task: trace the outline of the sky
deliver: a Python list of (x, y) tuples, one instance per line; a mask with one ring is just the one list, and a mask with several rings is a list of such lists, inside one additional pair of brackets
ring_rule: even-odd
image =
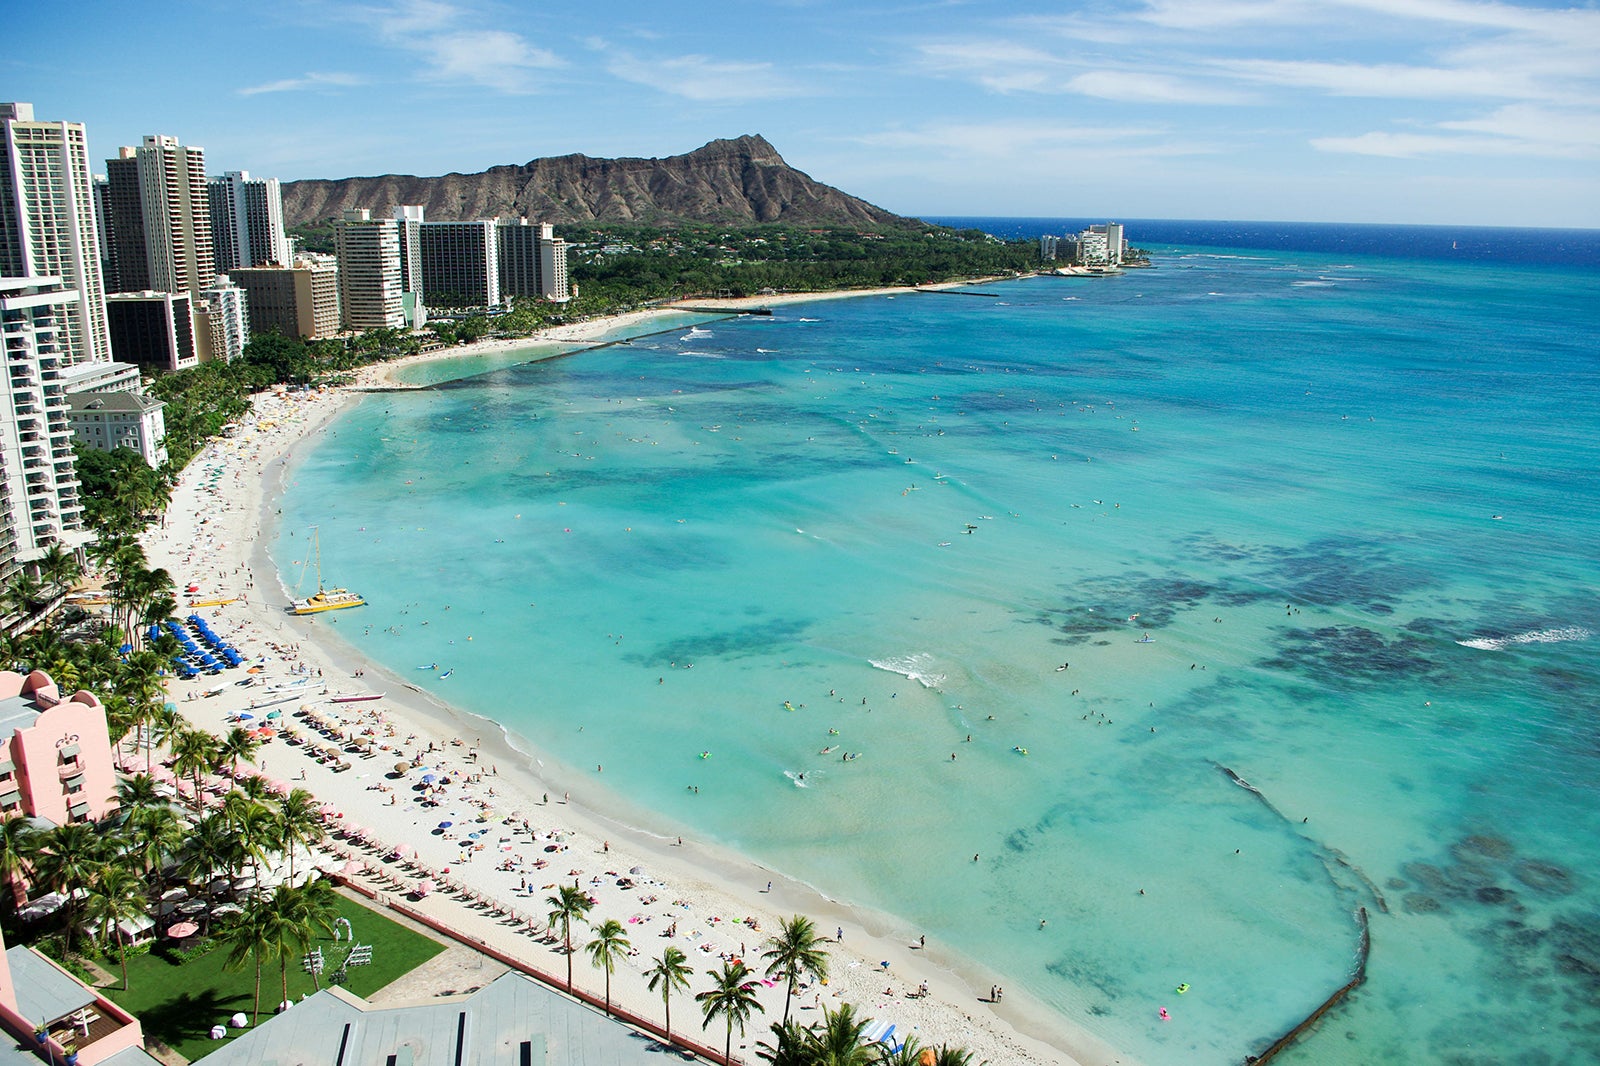
[(39, 118), (85, 122), (95, 160), (155, 132), (206, 148), (208, 171), (241, 170), (282, 179), (466, 172), (553, 155), (668, 157), (716, 138), (763, 134), (793, 167), (899, 214), (1274, 220), (1600, 228), (1600, 6), (1496, 0), (679, 0), (352, 0), (345, 2), (198, 0), (10, 0), (0, 12), (0, 99), (31, 101)]

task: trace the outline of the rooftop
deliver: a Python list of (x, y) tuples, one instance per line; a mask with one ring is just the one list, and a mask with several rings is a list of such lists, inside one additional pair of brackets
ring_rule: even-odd
[(209, 1066), (287, 1066), (314, 1063), (336, 1066), (479, 1066), (518, 1062), (560, 1066), (661, 1066), (661, 1047), (657, 1042), (519, 974), (510, 971), (474, 993), (379, 1007), (338, 989), (324, 989), (197, 1062)]

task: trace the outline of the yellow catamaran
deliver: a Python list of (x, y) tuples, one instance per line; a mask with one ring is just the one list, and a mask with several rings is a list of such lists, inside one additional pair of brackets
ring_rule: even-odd
[(360, 595), (343, 588), (328, 589), (323, 587), (320, 557), (320, 538), (317, 527), (313, 527), (314, 543), (314, 556), (316, 563), (318, 583), (318, 591), (307, 599), (292, 601), (290, 611), (293, 615), (307, 615), (329, 611), (363, 606), (367, 602)]

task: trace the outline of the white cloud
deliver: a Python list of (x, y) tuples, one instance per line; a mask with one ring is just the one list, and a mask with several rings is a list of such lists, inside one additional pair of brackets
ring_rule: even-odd
[(309, 72), (299, 77), (283, 79), (236, 90), (239, 95), (250, 96), (259, 94), (354, 86), (364, 84), (364, 79), (354, 74), (335, 72)]
[(1600, 159), (1600, 117), (1593, 113), (1552, 110), (1528, 105), (1510, 105), (1478, 118), (1440, 122), (1421, 132), (1374, 131), (1354, 136), (1313, 138), (1312, 147), (1328, 152), (1406, 158), (1443, 155), (1478, 156), (1501, 159), (1525, 157), (1556, 159)]
[(1246, 102), (1249, 96), (1239, 91), (1173, 75), (1120, 68), (1109, 60), (1056, 55), (1035, 46), (1001, 40), (926, 42), (918, 45), (919, 65), (925, 73), (965, 78), (999, 93), (1075, 94), (1122, 102), (1189, 104), (1234, 104)]
[(1489, 97), (1531, 98), (1546, 94), (1520, 72), (1413, 66), (1394, 64), (1373, 65), (1341, 62), (1242, 59), (1216, 61), (1212, 66), (1249, 81), (1280, 86), (1322, 90), (1333, 95), (1398, 99), (1465, 99)]
[(539, 88), (542, 73), (564, 66), (564, 61), (547, 49), (533, 45), (522, 34), (494, 27), (490, 17), (442, 0), (403, 0), (386, 6), (365, 6), (348, 9), (348, 15), (376, 31), (382, 43), (410, 54), (422, 78), (436, 82), (474, 85), (508, 94), (527, 94)]
[(959, 159), (1001, 171), (1020, 161), (1030, 169), (1088, 165), (1089, 159), (1103, 165), (1109, 160), (1171, 156), (1211, 155), (1226, 150), (1220, 144), (1169, 138), (1168, 131), (1158, 128), (1056, 124), (1016, 121), (1012, 122), (967, 122), (878, 131), (853, 138), (865, 147), (902, 151), (921, 151)]
[(625, 53), (617, 53), (607, 63), (607, 70), (616, 77), (680, 97), (703, 102), (737, 102), (749, 100), (786, 98), (805, 94), (807, 90), (798, 82), (781, 73), (770, 63), (731, 62), (700, 55), (686, 55), (644, 59)]

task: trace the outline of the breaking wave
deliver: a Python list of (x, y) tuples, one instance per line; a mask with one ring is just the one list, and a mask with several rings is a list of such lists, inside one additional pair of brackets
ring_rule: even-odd
[(1459, 645), (1481, 650), (1502, 650), (1508, 647), (1529, 644), (1554, 643), (1585, 640), (1592, 636), (1592, 632), (1580, 626), (1567, 626), (1563, 627), (1532, 631), (1504, 637), (1476, 637), (1455, 641)]
[(883, 660), (869, 660), (870, 664), (876, 668), (898, 674), (915, 681), (926, 688), (937, 690), (946, 679), (946, 674), (932, 672), (934, 661), (932, 656), (926, 653), (916, 653), (908, 656), (887, 658)]

